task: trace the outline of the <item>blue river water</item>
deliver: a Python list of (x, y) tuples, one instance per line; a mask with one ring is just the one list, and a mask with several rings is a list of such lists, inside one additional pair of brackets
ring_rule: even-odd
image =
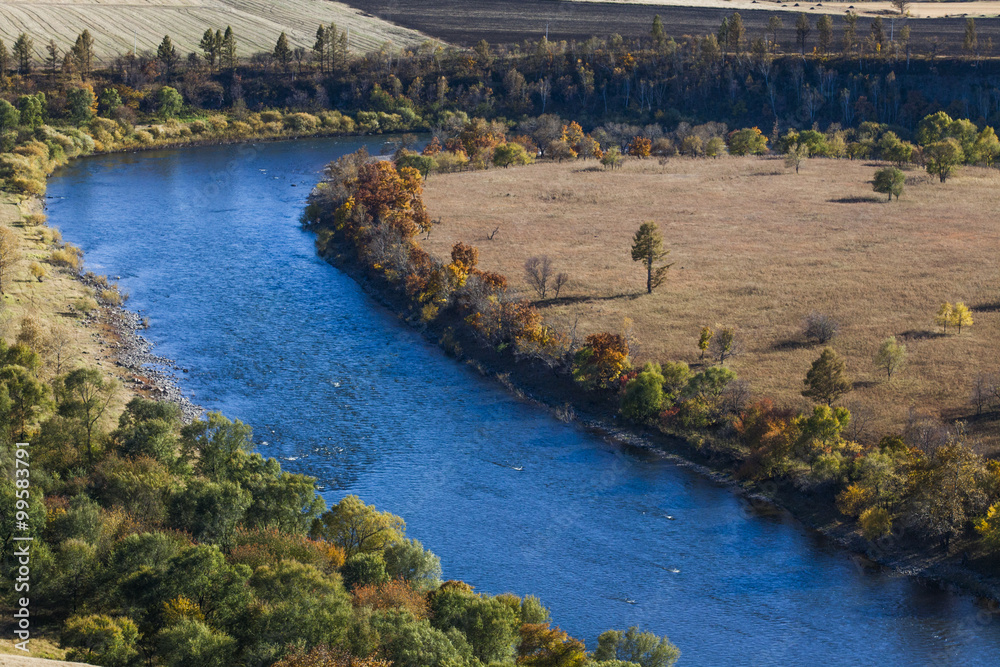
[(49, 222), (85, 251), (86, 269), (116, 277), (131, 296), (129, 306), (149, 317), (155, 350), (182, 365), (181, 386), (196, 403), (251, 424), (262, 453), (280, 458), (286, 468), (316, 476), (330, 505), (348, 493), (406, 518), (407, 532), (441, 557), (446, 578), (464, 579), (481, 591), (535, 594), (552, 610), (554, 623), (593, 646), (600, 631), (636, 625), (668, 636), (682, 651), (681, 665), (1000, 665), (1000, 616), (975, 600), (909, 578), (862, 567), (855, 559), (780, 511), (762, 509), (689, 469), (646, 452), (617, 446), (516, 399), (432, 346), (365, 295), (351, 279), (315, 256), (312, 235), (300, 229), (297, 218), (325, 163), (362, 145), (358, 140), (327, 139), (104, 156), (75, 161), (49, 181)]

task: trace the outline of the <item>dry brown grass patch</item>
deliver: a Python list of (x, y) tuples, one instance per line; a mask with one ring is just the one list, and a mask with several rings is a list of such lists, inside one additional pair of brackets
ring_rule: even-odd
[[(900, 430), (912, 405), (931, 409), (946, 419), (968, 414), (972, 378), (978, 373), (1000, 371), (1000, 308), (977, 309), (975, 326), (959, 335), (937, 336), (932, 317), (941, 301), (963, 301), (972, 308), (1000, 302), (1000, 276), (995, 259), (1000, 235), (994, 216), (1000, 202), (1000, 171), (967, 167), (944, 186), (913, 169), (901, 201), (888, 204), (870, 190), (875, 164), (817, 159), (807, 161), (798, 175), (786, 170), (779, 159), (731, 158), (694, 160), (679, 157), (665, 162), (629, 160), (621, 171), (592, 171), (592, 163), (539, 164), (525, 167), (434, 176), (426, 184), (425, 199), (431, 213), (444, 221), (425, 244), (430, 252), (443, 257), (457, 240), (480, 248), (480, 267), (508, 274), (514, 286), (532, 296), (521, 268), (528, 257), (545, 254), (572, 279), (559, 300), (540, 303), (547, 320), (567, 329), (578, 319), (578, 334), (619, 330), (624, 317), (632, 317), (641, 346), (639, 360), (698, 360), (697, 340), (701, 327), (737, 326), (747, 343), (747, 353), (732, 365), (756, 390), (794, 408), (808, 406), (799, 394), (807, 368), (819, 353), (819, 346), (805, 345), (801, 330), (804, 317), (814, 311), (835, 317), (842, 326), (832, 346), (845, 357), (858, 389), (847, 399), (874, 413), (877, 431)], [(630, 260), (631, 236), (643, 221), (657, 221), (675, 262), (666, 284), (651, 296), (644, 295), (643, 268)], [(908, 366), (890, 385), (883, 382), (871, 364), (880, 342), (892, 334), (908, 345)], [(995, 447), (997, 427), (988, 423), (976, 427)], [(500, 229), (492, 242), (486, 238), (497, 225)]]

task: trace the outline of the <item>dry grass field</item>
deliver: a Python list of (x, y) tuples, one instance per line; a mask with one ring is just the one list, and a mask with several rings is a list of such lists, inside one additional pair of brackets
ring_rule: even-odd
[[(546, 255), (572, 279), (559, 299), (538, 303), (548, 321), (567, 331), (576, 321), (578, 334), (621, 330), (624, 317), (633, 318), (639, 342), (638, 360), (698, 360), (697, 340), (701, 327), (737, 326), (748, 350), (731, 364), (756, 392), (793, 407), (808, 407), (800, 395), (804, 376), (820, 347), (804, 344), (802, 319), (813, 310), (830, 315), (842, 324), (833, 346), (845, 358), (856, 388), (844, 401), (882, 432), (903, 427), (911, 408), (948, 420), (968, 414), (973, 376), (1000, 371), (1000, 268), (996, 262), (1000, 239), (1000, 171), (968, 167), (944, 185), (915, 169), (909, 172), (904, 197), (890, 204), (870, 189), (875, 163), (814, 159), (806, 162), (798, 176), (779, 159), (745, 158), (700, 159), (674, 158), (663, 164), (654, 159), (627, 162), (621, 171), (604, 171), (594, 162), (543, 163), (526, 167), (431, 176), (424, 195), (432, 218), (442, 220), (424, 245), (441, 257), (459, 240), (479, 246), (482, 268), (503, 272), (530, 297), (522, 266), (529, 256)], [(657, 221), (675, 263), (665, 284), (651, 296), (644, 293), (644, 269), (630, 258), (631, 236), (643, 221)], [(892, 334), (907, 343), (909, 365), (889, 383), (872, 366), (880, 341)], [(932, 318), (941, 301), (963, 301), (974, 310), (975, 325), (958, 335), (941, 335)], [(973, 425), (987, 450), (995, 450), (998, 440), (990, 419)], [(492, 242), (486, 235), (500, 227)]]
[(350, 29), (352, 51), (363, 52), (378, 49), (387, 41), (397, 48), (416, 46), (426, 40), (425, 36), (411, 29), (397, 26), (340, 3), (319, 0), (119, 0), (0, 0), (0, 35), (9, 49), (21, 31), (33, 36), (38, 63), (44, 60), (45, 46), (51, 37), (62, 50), (69, 48), (83, 29), (88, 29), (95, 38), (95, 52), (104, 60), (132, 51), (135, 37), (139, 52), (154, 51), (165, 34), (169, 35), (181, 56), (198, 51), (198, 43), (206, 28), (223, 29), (230, 24), (236, 36), (240, 55), (247, 56), (257, 52), (271, 52), (280, 33), (285, 31), (293, 48), (299, 46), (312, 49), (318, 24), (335, 22), (341, 30)]

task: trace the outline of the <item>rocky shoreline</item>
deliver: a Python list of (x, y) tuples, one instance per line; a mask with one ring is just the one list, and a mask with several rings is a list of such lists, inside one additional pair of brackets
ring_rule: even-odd
[[(197, 405), (184, 395), (178, 384), (177, 372), (188, 372), (172, 360), (153, 353), (154, 344), (139, 332), (147, 327), (139, 314), (122, 306), (102, 305), (88, 319), (88, 324), (96, 327), (102, 354), (109, 362), (122, 369), (128, 377), (123, 379), (129, 391), (151, 399), (173, 403), (179, 406), (183, 423), (190, 423), (204, 414), (206, 409)], [(81, 274), (79, 280), (92, 289), (100, 286)]]

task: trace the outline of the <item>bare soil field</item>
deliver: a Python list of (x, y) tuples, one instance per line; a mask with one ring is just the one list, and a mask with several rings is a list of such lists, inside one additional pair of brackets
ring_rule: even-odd
[(131, 51), (136, 42), (139, 52), (154, 51), (165, 35), (169, 35), (181, 56), (198, 51), (198, 43), (206, 28), (221, 29), (231, 25), (237, 38), (238, 52), (244, 57), (262, 51), (271, 52), (280, 33), (285, 32), (293, 48), (299, 46), (312, 49), (318, 24), (335, 22), (340, 30), (350, 29), (350, 46), (353, 51), (364, 52), (377, 49), (388, 41), (395, 48), (416, 46), (427, 39), (412, 29), (396, 26), (341, 3), (317, 0), (172, 0), (49, 0), (38, 2), (31, 0), (0, 0), (0, 35), (9, 49), (20, 33), (25, 32), (33, 37), (37, 61), (43, 61), (45, 46), (51, 37), (61, 49), (68, 49), (82, 30), (88, 29), (95, 38), (95, 50), (99, 58), (106, 60)]
[[(779, 159), (745, 158), (698, 159), (676, 158), (662, 164), (655, 160), (631, 160), (620, 171), (604, 171), (594, 162), (545, 163), (525, 167), (431, 176), (424, 191), (431, 217), (442, 220), (424, 244), (431, 253), (445, 257), (456, 240), (479, 246), (481, 267), (504, 273), (531, 298), (522, 267), (529, 256), (547, 255), (571, 280), (559, 298), (537, 302), (547, 321), (567, 332), (576, 324), (578, 337), (599, 331), (621, 332), (624, 318), (632, 318), (639, 343), (636, 362), (677, 360), (698, 363), (697, 340), (702, 327), (736, 326), (746, 344), (746, 353), (730, 363), (755, 392), (797, 409), (810, 405), (800, 394), (804, 377), (821, 346), (807, 344), (801, 332), (804, 317), (814, 311), (834, 317), (842, 327), (832, 345), (845, 359), (856, 389), (842, 401), (869, 423), (873, 436), (904, 427), (911, 409), (947, 420), (969, 415), (972, 380), (977, 374), (1000, 372), (1000, 272), (995, 258), (1000, 239), (995, 213), (1000, 205), (1000, 170), (966, 168), (944, 185), (915, 169), (908, 172), (906, 193), (890, 204), (870, 190), (876, 163), (816, 159), (807, 161), (798, 176)], [(629, 257), (633, 233), (644, 220), (658, 223), (674, 264), (666, 283), (651, 295), (645, 294), (644, 270)], [(871, 362), (881, 341), (892, 334), (908, 346), (908, 366), (888, 383)], [(942, 335), (932, 321), (940, 302), (964, 301), (974, 312), (975, 325), (959, 334)], [(972, 422), (987, 452), (997, 450), (995, 416)], [(494, 240), (486, 238), (498, 226)]]
[[(648, 36), (654, 15), (661, 15), (668, 36), (701, 35), (716, 32), (723, 17), (739, 10), (749, 38), (763, 35), (771, 15), (779, 11), (785, 25), (778, 33), (778, 41), (786, 51), (792, 51), (796, 42), (795, 21), (788, 11), (816, 14), (824, 9), (814, 3), (792, 1), (783, 3), (743, 1), (689, 0), (691, 6), (674, 6), (618, 2), (591, 2), (547, 0), (423, 0), (419, 3), (400, 0), (345, 0), (348, 4), (383, 19), (456, 44), (471, 46), (483, 38), (492, 43), (512, 43), (540, 39), (548, 30), (549, 40), (583, 40), (592, 36), (605, 37), (615, 33), (628, 37)], [(978, 16), (977, 2), (965, 3), (944, 3), (951, 18), (893, 20), (895, 31), (908, 23), (911, 29), (911, 43), (917, 52), (928, 50), (933, 39), (939, 40), (938, 54), (960, 54), (965, 28), (965, 14)], [(1000, 44), (1000, 25), (990, 25), (993, 21), (981, 21), (977, 26), (979, 41), (984, 42), (989, 37)], [(871, 14), (863, 11), (858, 25), (860, 35), (868, 35)], [(814, 27), (806, 43), (810, 51), (815, 44), (817, 31)], [(843, 3), (862, 11), (870, 3)], [(835, 19), (834, 25), (839, 38), (843, 22)], [(990, 6), (983, 11), (995, 15), (993, 3), (985, 3)]]

